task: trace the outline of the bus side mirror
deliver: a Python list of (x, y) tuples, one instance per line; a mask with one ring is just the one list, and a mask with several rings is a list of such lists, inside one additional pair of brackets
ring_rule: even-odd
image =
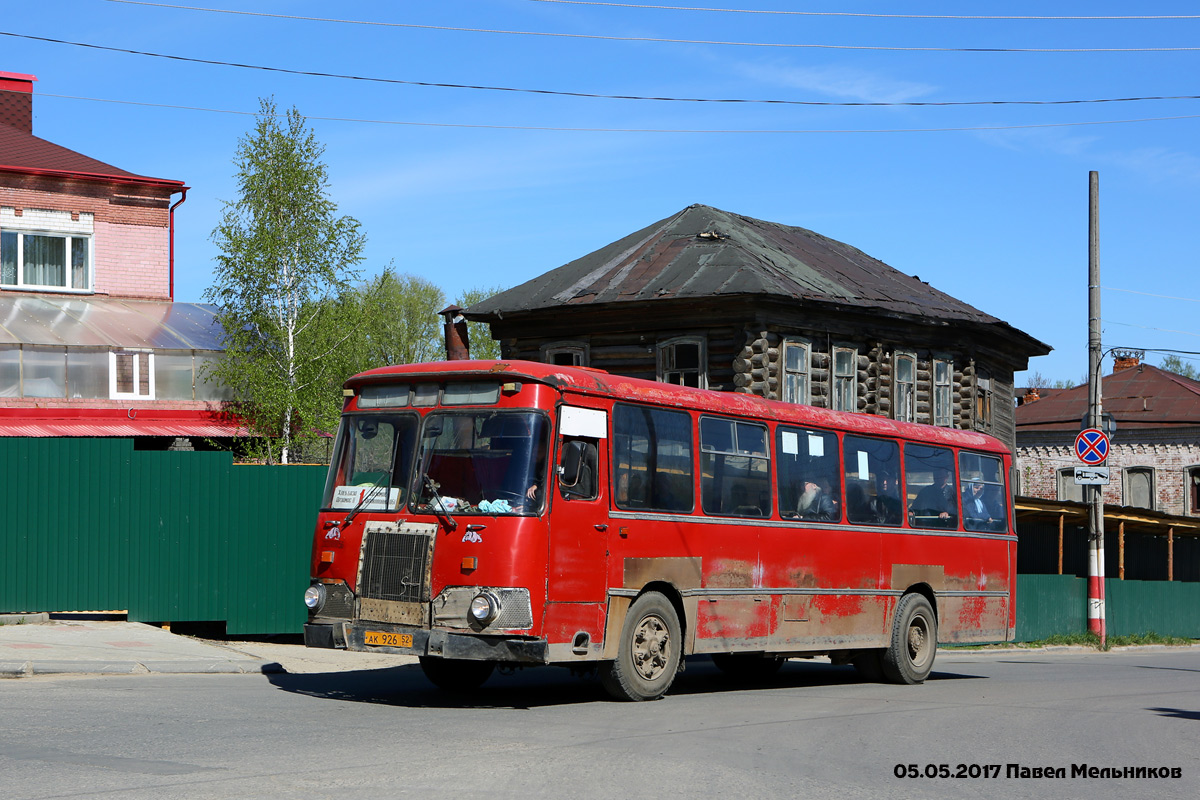
[(593, 490), (588, 486), (581, 485), (586, 462), (588, 443), (578, 440), (572, 440), (564, 443), (558, 472), (561, 493), (565, 496), (590, 496)]

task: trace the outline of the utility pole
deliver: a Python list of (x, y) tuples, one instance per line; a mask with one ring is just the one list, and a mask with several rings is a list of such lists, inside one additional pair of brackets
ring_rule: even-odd
[[(1089, 245), (1088, 278), (1089, 334), (1088, 342), (1089, 388), (1089, 401), (1087, 427), (1100, 429), (1102, 422), (1101, 371), (1102, 367), (1101, 316), (1099, 252), (1099, 183), (1098, 172), (1089, 172)], [(1088, 630), (1100, 638), (1101, 648), (1106, 644), (1105, 604), (1104, 523), (1103, 485), (1090, 485), (1085, 487), (1089, 494), (1089, 517)]]

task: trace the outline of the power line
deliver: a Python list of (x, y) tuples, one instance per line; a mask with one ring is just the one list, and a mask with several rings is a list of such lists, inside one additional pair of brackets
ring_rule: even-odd
[[(1200, 119), (1200, 115), (1079, 122), (927, 128), (865, 129), (717, 129), (577, 127), (425, 122), (319, 116), (304, 115), (309, 120), (421, 127), (565, 132), (622, 133), (716, 134), (862, 134), (964, 132), (1109, 125), (1190, 119)], [(260, 112), (221, 109), (43, 93), (39, 92), (37, 96), (54, 98), (203, 112), (255, 116)]]
[(705, 98), (608, 94), (529, 88), (408, 80), (301, 70), (158, 53), (0, 31), (0, 35), (58, 44), (178, 61), (284, 73), (295, 75), (424, 87), (520, 93), (592, 99), (698, 103), (787, 105), (819, 107), (934, 107), (1024, 105), (1046, 106), (1095, 104), (1179, 100), (1200, 100), (1200, 95), (1150, 96), (1054, 100), (987, 100), (953, 101), (831, 101), (737, 98)]
[(1120, 322), (1109, 320), (1102, 320), (1104, 324), (1112, 324), (1126, 327), (1130, 327), (1159, 332), (1163, 332), (1196, 337), (1200, 337), (1200, 333), (1196, 333), (1148, 326)]
[(1168, 299), (1192, 302), (1200, 302), (1200, 299), (1192, 298), (1171, 296), (1111, 287), (1099, 287), (1104, 290), (1134, 294), (1162, 299)]
[(530, 0), (534, 2), (574, 5), (626, 8), (645, 10), (687, 11), (816, 17), (843, 17), (905, 19), (966, 20), (1069, 21), (1152, 20), (1200, 19), (1200, 15), (1086, 15), (1072, 16), (1060, 15), (1052, 16), (1030, 15), (946, 15), (817, 11), (769, 10), (734, 8), (695, 7), (608, 2), (596, 0)]
[(846, 45), (802, 43), (755, 42), (667, 38), (661, 37), (626, 37), (609, 35), (497, 29), (356, 20), (277, 14), (147, 2), (143, 0), (105, 0), (108, 2), (183, 10), (271, 18), (427, 30), (611, 41), (793, 49), (815, 49), (871, 51), (1000, 53), (1119, 53), (1142, 52), (1181, 52), (1200, 51), (1200, 46), (1121, 48), (1027, 48)]

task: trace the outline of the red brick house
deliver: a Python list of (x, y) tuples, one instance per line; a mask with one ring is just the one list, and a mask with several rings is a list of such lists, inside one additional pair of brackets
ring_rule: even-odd
[[(1115, 360), (1114, 373), (1102, 379), (1102, 409), (1113, 416), (1117, 426), (1107, 461), (1112, 481), (1104, 490), (1104, 503), (1177, 515), (1200, 516), (1200, 383), (1141, 362), (1139, 353), (1127, 353)], [(1088, 387), (1083, 385), (1031, 400), (1029, 395), (1016, 410), (1016, 458), (1022, 495), (1049, 500), (1082, 501), (1082, 487), (1074, 485), (1073, 472), (1077, 464), (1073, 447), (1088, 405)]]
[(173, 238), (175, 209), (184, 201), (188, 188), (180, 181), (137, 175), (32, 135), (34, 76), (0, 71), (0, 436), (130, 436), (142, 447), (190, 447), (189, 438), (224, 438), (238, 433), (218, 412), (226, 390), (206, 379), (204, 365), (220, 355), (221, 337), (210, 305), (173, 302), (174, 268)]

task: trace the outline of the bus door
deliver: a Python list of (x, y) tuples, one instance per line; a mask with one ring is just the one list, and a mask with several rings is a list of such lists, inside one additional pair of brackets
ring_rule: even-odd
[(559, 410), (559, 427), (549, 520), (549, 566), (547, 600), (553, 603), (601, 603), (606, 599), (607, 579), (608, 515), (606, 448), (609, 415), (604, 410), (562, 405)]

